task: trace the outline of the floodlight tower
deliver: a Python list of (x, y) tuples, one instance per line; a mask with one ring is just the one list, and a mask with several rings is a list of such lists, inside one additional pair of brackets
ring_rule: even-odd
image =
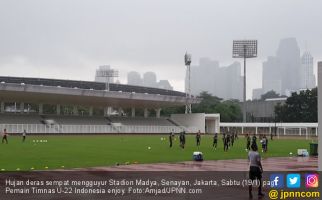
[(185, 64), (187, 68), (186, 71), (187, 69), (188, 83), (188, 87), (186, 87), (186, 106), (185, 111), (186, 115), (188, 112), (189, 114), (192, 112), (191, 105), (191, 72), (190, 68), (191, 60), (191, 54), (188, 54), (187, 51), (184, 57)]
[(105, 88), (106, 91), (110, 91), (110, 78), (117, 77), (118, 77), (118, 73), (119, 74), (117, 70), (111, 69), (101, 69), (97, 71), (97, 77), (104, 77), (106, 81)]
[(244, 78), (243, 97), (243, 122), (246, 122), (246, 78), (246, 58), (252, 58), (257, 57), (257, 40), (234, 40), (233, 43), (233, 58), (244, 58)]

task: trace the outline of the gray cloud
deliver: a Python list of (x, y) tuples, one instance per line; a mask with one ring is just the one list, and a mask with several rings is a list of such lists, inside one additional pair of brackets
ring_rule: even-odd
[(251, 88), (261, 87), (261, 63), (268, 55), (274, 55), (280, 39), (286, 37), (296, 37), (302, 51), (308, 49), (316, 59), (321, 59), (322, 30), (319, 24), (322, 20), (321, 1), (309, 0), (261, 0), (220, 0), (216, 1), (174, 0), (153, 1), (149, 0), (66, 0), (45, 1), (41, 0), (18, 1), (14, 0), (1, 0), (0, 5), (0, 23), (1, 27), (0, 48), (0, 61), (1, 75), (32, 76), (92, 80), (94, 76), (94, 70), (98, 65), (109, 64), (121, 71), (121, 80), (125, 80), (126, 73), (131, 70), (144, 71), (155, 71), (161, 79), (169, 79), (176, 89), (183, 90), (183, 82), (185, 71), (183, 64), (183, 55), (187, 49), (193, 55), (193, 63), (197, 63), (199, 58), (207, 56), (220, 61), (224, 65), (235, 61), (231, 56), (232, 39), (254, 38), (259, 40), (259, 57), (249, 61), (249, 81), (248, 96), (251, 97)]

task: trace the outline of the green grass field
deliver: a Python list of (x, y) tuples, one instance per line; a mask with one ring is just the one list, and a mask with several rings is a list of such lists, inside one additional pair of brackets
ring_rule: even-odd
[[(168, 135), (144, 135), (139, 135), (131, 136), (127, 135), (119, 136), (114, 135), (110, 136), (106, 135), (92, 136), (31, 136), (27, 137), (26, 142), (22, 144), (21, 137), (11, 135), (8, 139), (10, 144), (0, 144), (0, 170), (10, 171), (19, 169), (22, 170), (42, 170), (49, 169), (90, 167), (115, 165), (116, 163), (123, 164), (127, 162), (150, 163), (187, 161), (192, 160), (192, 153), (197, 150), (194, 136), (187, 136), (185, 149), (179, 148), (178, 139), (174, 142), (174, 146), (169, 149), (168, 139)], [(203, 136), (201, 142), (201, 146), (199, 150), (203, 152), (205, 160), (217, 160), (228, 159), (247, 158), (247, 154), (245, 150), (245, 138), (239, 138), (228, 152), (223, 152), (223, 144), (220, 135), (218, 142), (218, 147), (216, 151), (212, 147), (212, 137), (208, 136)], [(287, 157), (291, 151), (295, 155), (297, 148), (309, 148), (309, 140), (289, 139), (269, 140), (268, 153), (261, 153), (263, 158), (268, 157)], [(40, 142), (40, 140), (47, 140), (47, 142)], [(161, 137), (166, 138), (166, 140), (161, 140)], [(151, 147), (150, 151), (147, 147)]]

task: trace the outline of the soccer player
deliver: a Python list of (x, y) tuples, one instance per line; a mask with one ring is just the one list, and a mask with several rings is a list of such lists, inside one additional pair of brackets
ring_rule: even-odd
[(264, 135), (262, 139), (262, 152), (267, 152), (267, 148), (268, 138), (267, 140), (266, 135)]
[(25, 142), (26, 136), (26, 131), (25, 128), (22, 134), (22, 138), (23, 136), (22, 142)]
[[(258, 150), (257, 145), (254, 145), (254, 143), (251, 147), (252, 150), (248, 153), (249, 169), (249, 177), (252, 181), (256, 179), (259, 181), (258, 194), (258, 196), (264, 196), (264, 194), (262, 192), (262, 180), (261, 182), (262, 177), (263, 167), (262, 169), (261, 159), (260, 155), (257, 150)], [(249, 197), (251, 198), (253, 197), (252, 192), (252, 186), (250, 183), (249, 188)]]
[(180, 134), (179, 138), (180, 140), (180, 145), (184, 150), (185, 144), (185, 131), (182, 131)]
[(170, 142), (169, 146), (171, 149), (173, 142), (174, 132), (173, 129), (170, 133), (169, 138), (169, 144)]
[(213, 146), (216, 150), (217, 146), (218, 138), (218, 134), (216, 133), (214, 135), (213, 142)]
[(256, 145), (258, 148), (257, 143), (257, 138), (255, 134), (254, 132), (254, 134), (251, 141), (251, 146)]
[(247, 134), (246, 138), (247, 142), (246, 149), (249, 150), (250, 150), (250, 146), (251, 140), (249, 134)]
[(230, 138), (231, 138), (231, 146), (233, 146), (235, 138), (234, 134), (233, 132)]
[(201, 138), (201, 134), (200, 130), (199, 130), (196, 135), (196, 144), (198, 148), (200, 145)]
[(229, 143), (229, 135), (227, 134), (223, 137), (225, 137), (224, 140), (224, 151), (228, 151)]
[(184, 130), (183, 132), (183, 139), (182, 140), (183, 148), (185, 147), (186, 137), (185, 139), (185, 134), (186, 134)]
[(3, 144), (5, 140), (7, 145), (8, 144), (7, 135), (7, 131), (5, 128), (3, 132), (2, 142)]
[(228, 146), (231, 146), (231, 141), (230, 134), (229, 131), (226, 135), (227, 143)]

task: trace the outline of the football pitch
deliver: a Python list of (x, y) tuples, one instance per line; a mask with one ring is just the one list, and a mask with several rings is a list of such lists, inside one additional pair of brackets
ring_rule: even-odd
[[(28, 136), (24, 144), (21, 137), (17, 136), (9, 136), (9, 144), (0, 144), (0, 171), (22, 171), (41, 170), (64, 169), (93, 167), (131, 164), (175, 162), (186, 161), (192, 160), (192, 154), (195, 150), (203, 152), (205, 160), (221, 160), (247, 158), (246, 145), (246, 139), (242, 136), (236, 140), (233, 147), (230, 148), (228, 152), (223, 152), (223, 144), (221, 135), (218, 138), (218, 146), (216, 150), (212, 147), (213, 140), (211, 136), (202, 136), (200, 149), (196, 148), (195, 136), (190, 135), (186, 137), (186, 145), (185, 149), (179, 148), (179, 141), (177, 137), (173, 144), (173, 148), (169, 148), (168, 135), (95, 135), (91, 136), (87, 135), (80, 135), (76, 136)], [(312, 140), (298, 139), (274, 139), (273, 141), (269, 140), (267, 153), (262, 153), (260, 144), (258, 140), (259, 150), (263, 158), (272, 157), (289, 157), (291, 152), (295, 155), (298, 148), (309, 149), (309, 144)]]

